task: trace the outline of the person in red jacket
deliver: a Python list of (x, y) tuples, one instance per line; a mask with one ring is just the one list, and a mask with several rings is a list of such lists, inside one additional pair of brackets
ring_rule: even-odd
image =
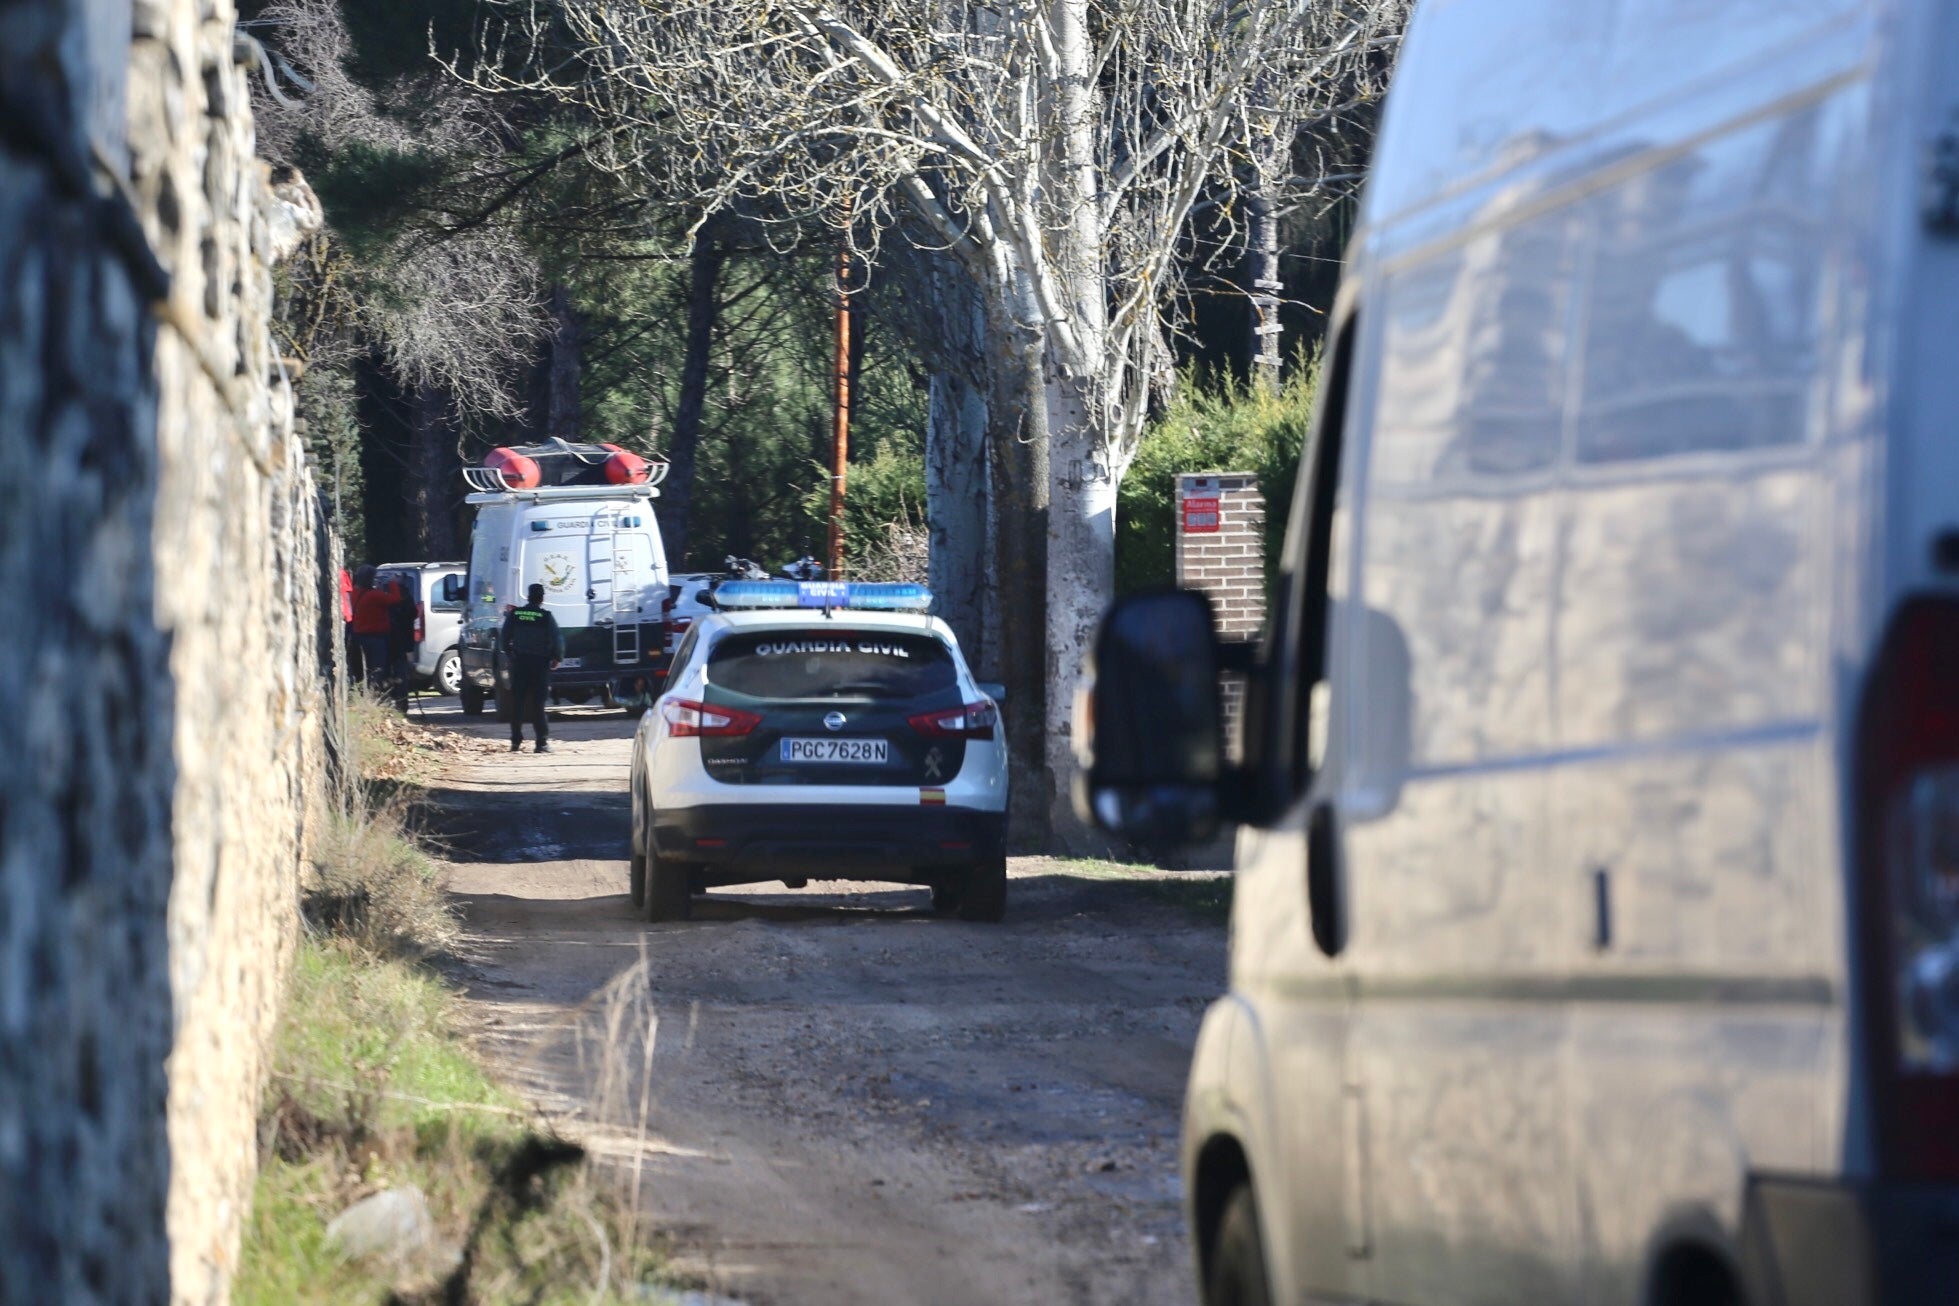
[(406, 600), (396, 587), (376, 588), (376, 569), (370, 565), (359, 569), (355, 576), (352, 603), (351, 629), (361, 650), (369, 684), (377, 686), (390, 671), (389, 644), (392, 608)]
[(342, 567), (338, 572), (338, 583), (340, 614), (343, 625), (343, 642), (349, 683), (360, 683), (364, 678), (364, 661), (363, 654), (352, 627), (353, 603), (353, 581), (351, 573)]

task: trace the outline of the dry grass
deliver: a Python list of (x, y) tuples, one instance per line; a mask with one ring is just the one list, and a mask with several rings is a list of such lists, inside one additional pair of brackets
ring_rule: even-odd
[(439, 881), (437, 866), (409, 834), (406, 802), (400, 796), (386, 797), (363, 785), (356, 792), (353, 812), (335, 815), (317, 842), (311, 877), (302, 894), (302, 912), (309, 927), (316, 932), (349, 940), (379, 957), (420, 958), (446, 951), (457, 937), (457, 920)]
[[(360, 699), (350, 730), (363, 770), (348, 811), (335, 819), (318, 843), (301, 905), (309, 928), (290, 980), (261, 1121), (261, 1167), (233, 1296), (239, 1303), (594, 1303), (665, 1300), (660, 1256), (639, 1235), (637, 1170), (589, 1165), (585, 1145), (567, 1138), (496, 1081), (460, 1026), (455, 991), (421, 963), (450, 949), (460, 932), (431, 859), (408, 820), (413, 780), (428, 762), (419, 731), (370, 698)], [(603, 1064), (602, 1119), (627, 1111), (619, 1099), (637, 1093), (639, 1136), (643, 1137), (653, 1029), (641, 970), (636, 1001), (617, 983), (601, 999), (589, 1046)], [(326, 1237), (328, 1221), (363, 1196), (412, 1185), (426, 1194), (437, 1230), (433, 1244), (378, 1263), (349, 1261)]]
[[(489, 1075), (457, 1025), (454, 993), (409, 962), (378, 959), (350, 941), (308, 942), (296, 966), (261, 1127), (262, 1166), (234, 1297), (239, 1303), (597, 1303), (657, 1299), (661, 1261), (636, 1235), (636, 1211), (611, 1174), (587, 1166), (584, 1146), (559, 1136)], [(354, 1202), (379, 1191), (413, 1185), (427, 1196), (437, 1228), (433, 1244), (386, 1260), (350, 1261), (326, 1239), (327, 1222)]]

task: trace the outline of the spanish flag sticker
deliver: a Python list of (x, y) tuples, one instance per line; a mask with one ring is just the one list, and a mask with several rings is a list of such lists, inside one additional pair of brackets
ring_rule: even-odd
[(941, 788), (920, 788), (920, 805), (944, 805), (946, 801), (945, 789)]

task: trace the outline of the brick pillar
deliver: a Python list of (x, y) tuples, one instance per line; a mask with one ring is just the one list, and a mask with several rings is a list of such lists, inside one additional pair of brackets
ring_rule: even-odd
[[(1214, 604), (1221, 637), (1228, 640), (1256, 639), (1265, 619), (1264, 560), (1265, 501), (1255, 474), (1240, 472), (1178, 475), (1176, 496), (1175, 575), (1178, 586), (1206, 593)], [(1243, 681), (1232, 675), (1224, 683), (1224, 725), (1231, 757), (1239, 756), (1237, 721), (1242, 709)]]

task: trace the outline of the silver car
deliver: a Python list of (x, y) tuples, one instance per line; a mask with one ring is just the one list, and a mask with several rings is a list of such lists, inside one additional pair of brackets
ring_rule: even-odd
[(409, 657), (416, 688), (429, 688), (443, 695), (457, 694), (461, 682), (459, 645), (466, 565), (460, 562), (405, 562), (385, 564), (377, 568), (377, 584), (399, 583), (414, 603), (413, 643)]

